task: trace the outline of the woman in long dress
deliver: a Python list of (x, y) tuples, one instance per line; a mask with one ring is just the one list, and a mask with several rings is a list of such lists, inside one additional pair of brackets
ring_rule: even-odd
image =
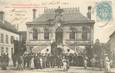
[(31, 69), (34, 69), (34, 57), (32, 57), (31, 62)]
[(65, 58), (62, 59), (63, 65), (63, 70), (66, 71), (69, 69), (69, 63), (67, 59)]
[(96, 60), (94, 56), (91, 60), (92, 70), (94, 70), (96, 64)]
[(84, 58), (84, 68), (87, 69), (88, 59), (88, 57), (86, 55)]
[(40, 67), (42, 70), (43, 66), (43, 59), (44, 58), (40, 57)]
[(111, 71), (110, 65), (111, 63), (110, 59), (109, 59), (107, 55), (105, 58), (105, 73), (110, 73)]

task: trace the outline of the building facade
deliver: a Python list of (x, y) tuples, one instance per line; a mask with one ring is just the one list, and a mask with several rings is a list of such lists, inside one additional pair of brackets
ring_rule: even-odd
[[(93, 42), (94, 24), (95, 23), (92, 19), (91, 21), (91, 8), (89, 5), (88, 10), (87, 17), (83, 16), (80, 11), (79, 8), (62, 8), (58, 7), (57, 9), (45, 9), (43, 14), (36, 18), (36, 9), (33, 9), (33, 20), (32, 22), (28, 22), (26, 23), (27, 27), (27, 46), (30, 47), (28, 46), (32, 47), (32, 50), (36, 52), (40, 52), (39, 51), (43, 52), (43, 51), (47, 52), (51, 52), (51, 48), (53, 43), (55, 43), (57, 44), (57, 48), (62, 48), (64, 51), (64, 53), (69, 53), (69, 52), (73, 53), (77, 52), (77, 53), (81, 51), (87, 46), (91, 46)], [(82, 48), (81, 49), (81, 50), (78, 49)]]
[(115, 66), (115, 30), (110, 36), (110, 38), (108, 42), (107, 42), (109, 46), (110, 51), (111, 49), (112, 55), (112, 60), (113, 58), (112, 62), (113, 60), (112, 65), (114, 68)]
[(115, 55), (115, 32), (113, 32), (110, 36), (110, 38), (108, 42), (110, 48), (113, 53), (114, 57)]
[(6, 21), (4, 17), (5, 17), (4, 14), (4, 12), (2, 11), (0, 11), (0, 55), (3, 53), (7, 53), (9, 57), (10, 61), (9, 65), (10, 63), (11, 65), (12, 59), (12, 55), (14, 52), (14, 42), (12, 41), (16, 40), (19, 40), (19, 36), (17, 31), (16, 28), (7, 21)]

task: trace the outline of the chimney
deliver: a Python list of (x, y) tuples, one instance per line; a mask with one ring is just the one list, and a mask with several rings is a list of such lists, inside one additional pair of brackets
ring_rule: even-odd
[(4, 22), (4, 12), (2, 11), (0, 11), (0, 21), (3, 22)]
[(91, 6), (88, 6), (87, 18), (88, 17), (91, 21)]
[(33, 21), (36, 17), (36, 9), (33, 9)]

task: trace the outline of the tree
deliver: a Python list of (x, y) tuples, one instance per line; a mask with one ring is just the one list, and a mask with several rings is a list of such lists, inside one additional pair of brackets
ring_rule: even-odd
[(101, 44), (99, 39), (96, 39), (96, 41), (94, 45), (93, 46), (93, 56), (97, 56), (99, 59), (102, 55), (102, 49)]

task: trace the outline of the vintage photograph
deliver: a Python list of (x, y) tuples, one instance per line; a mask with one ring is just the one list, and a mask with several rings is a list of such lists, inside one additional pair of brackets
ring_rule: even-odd
[(115, 19), (115, 8), (114, 10), (115, 5), (115, 1), (113, 0), (0, 0), (0, 73), (115, 73)]

